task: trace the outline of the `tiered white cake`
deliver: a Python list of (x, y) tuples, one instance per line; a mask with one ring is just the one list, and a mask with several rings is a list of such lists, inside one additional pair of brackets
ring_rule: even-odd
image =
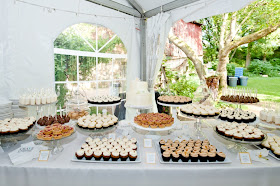
[(136, 106), (151, 106), (152, 104), (152, 95), (148, 90), (148, 83), (143, 81), (141, 81), (138, 79), (134, 80), (133, 79), (130, 83), (129, 89), (126, 94), (126, 103), (127, 105)]

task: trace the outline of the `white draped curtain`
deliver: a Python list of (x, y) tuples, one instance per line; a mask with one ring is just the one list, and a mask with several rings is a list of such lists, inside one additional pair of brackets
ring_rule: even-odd
[(153, 112), (157, 112), (157, 109), (155, 101), (154, 87), (155, 81), (161, 65), (165, 47), (166, 40), (168, 36), (169, 31), (171, 27), (172, 23), (171, 17), (169, 13), (160, 13), (152, 17), (147, 20), (146, 44), (146, 59), (147, 63), (146, 68), (146, 78), (148, 82), (149, 88), (149, 89), (152, 93), (153, 97)]

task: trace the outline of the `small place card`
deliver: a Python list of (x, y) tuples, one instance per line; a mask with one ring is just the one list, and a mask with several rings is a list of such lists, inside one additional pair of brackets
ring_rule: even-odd
[(116, 138), (116, 134), (114, 133), (110, 133), (108, 136), (109, 140), (110, 138), (115, 139)]
[(146, 163), (149, 164), (156, 164), (156, 154), (154, 153), (146, 153)]
[(252, 164), (251, 157), (250, 159), (250, 154), (247, 152), (239, 152), (239, 156), (241, 164)]
[(144, 148), (152, 148), (152, 139), (144, 139)]
[(38, 161), (48, 161), (49, 156), (50, 152), (50, 150), (40, 150), (40, 152), (39, 156)]

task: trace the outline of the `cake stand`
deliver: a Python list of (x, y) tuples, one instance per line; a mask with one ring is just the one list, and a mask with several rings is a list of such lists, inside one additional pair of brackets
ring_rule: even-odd
[(110, 133), (115, 131), (117, 128), (118, 123), (115, 124), (105, 129), (85, 129), (81, 127), (76, 124), (76, 130), (83, 134), (87, 135), (93, 138), (93, 137), (98, 136), (103, 136)]
[(237, 105), (237, 108), (242, 110), (241, 106), (244, 105), (256, 105), (261, 102), (253, 103), (244, 103), (232, 102), (220, 100), (220, 102), (226, 103), (229, 104), (233, 104)]
[[(94, 104), (90, 103), (88, 104), (90, 108), (91, 107), (112, 107), (120, 105), (122, 103), (122, 99), (120, 102), (109, 104)], [(102, 111), (103, 113), (107, 113), (107, 109), (103, 109)]]
[(190, 103), (182, 104), (170, 104), (164, 103), (157, 101), (157, 104), (164, 106), (171, 107), (172, 109), (172, 117), (174, 118), (174, 122), (176, 125), (176, 129), (182, 129), (182, 125), (179, 121), (177, 115), (177, 110), (178, 106), (179, 108), (187, 104), (188, 104)]
[(47, 144), (48, 147), (49, 145), (52, 154), (55, 155), (61, 153), (64, 149), (62, 145), (62, 142), (67, 140), (68, 138), (71, 142), (74, 138), (75, 140), (76, 135), (76, 131), (74, 129), (74, 131), (71, 135), (66, 137), (62, 137), (61, 139), (54, 139), (48, 140), (38, 139), (37, 137), (37, 133), (34, 133), (32, 134), (34, 139), (39, 141), (46, 142)]
[(205, 138), (205, 136), (202, 131), (201, 128), (202, 124), (201, 120), (213, 119), (217, 119), (218, 116), (216, 114), (215, 116), (201, 117), (188, 115), (184, 113), (180, 110), (180, 114), (184, 117), (187, 117), (192, 119), (196, 119), (196, 123), (195, 121), (194, 126), (196, 134), (195, 134), (197, 138), (197, 139), (201, 139)]
[(237, 140), (232, 137), (232, 138), (227, 137), (222, 135), (217, 132), (216, 127), (215, 125), (213, 128), (213, 129), (217, 136), (218, 136), (226, 140), (235, 143), (232, 145), (228, 145), (228, 149), (232, 149), (233, 151), (242, 152), (246, 152), (247, 150), (247, 148), (243, 146), (244, 144), (251, 145), (259, 145), (263, 142), (262, 141), (267, 139), (267, 136), (263, 131), (264, 137), (262, 140), (256, 141), (251, 141)]

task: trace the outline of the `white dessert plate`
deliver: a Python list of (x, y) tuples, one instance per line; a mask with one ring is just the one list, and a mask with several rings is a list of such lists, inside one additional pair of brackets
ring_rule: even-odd
[[(274, 153), (270, 150), (269, 151), (269, 155), (275, 159), (279, 161), (280, 161), (280, 158), (277, 158)], [(255, 146), (257, 148), (261, 150), (262, 149), (264, 149), (259, 145), (252, 145)]]
[(79, 159), (75, 156), (73, 157), (71, 161), (76, 162), (91, 163), (95, 163), (112, 164), (128, 164), (141, 163), (141, 159), (140, 150), (139, 144), (137, 142), (137, 157), (135, 161), (130, 161), (129, 158), (129, 156), (126, 161), (121, 161), (120, 157), (117, 161), (112, 161), (112, 158), (109, 159), (109, 161), (104, 161), (102, 157), (100, 160), (95, 160), (94, 156), (91, 160), (86, 160), (84, 156), (82, 159)]
[(173, 107), (181, 107), (188, 104), (191, 104), (191, 102), (189, 103), (178, 104), (172, 103), (174, 104), (164, 103), (157, 101), (157, 104), (164, 106)]
[(96, 104), (88, 103), (89, 107), (107, 107), (116, 106), (121, 104), (121, 101), (117, 103), (107, 104)]
[(130, 124), (136, 128), (143, 130), (149, 131), (153, 131), (157, 132), (162, 131), (166, 131), (170, 130), (174, 128), (176, 124), (175, 123), (171, 125), (173, 126), (162, 128), (149, 128), (151, 127), (147, 128), (143, 127), (133, 122), (130, 122)]
[(156, 150), (160, 163), (165, 164), (229, 164), (233, 162), (226, 156), (225, 160), (223, 161), (218, 161), (212, 162), (206, 161), (208, 162), (200, 162), (200, 160), (197, 161), (199, 162), (191, 162), (191, 160), (187, 161), (189, 162), (184, 162), (181, 160), (180, 160), (177, 162), (173, 162), (172, 160), (168, 161), (163, 161), (162, 155), (160, 154), (162, 154), (160, 149), (159, 144), (160, 143), (156, 142), (155, 143)]

